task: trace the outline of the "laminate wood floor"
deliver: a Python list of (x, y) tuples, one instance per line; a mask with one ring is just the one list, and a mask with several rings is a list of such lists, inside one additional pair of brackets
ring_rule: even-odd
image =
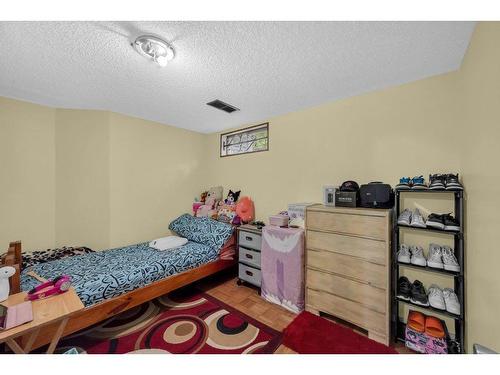
[[(226, 272), (200, 281), (197, 286), (210, 295), (229, 305), (251, 317), (279, 331), (283, 331), (286, 327), (294, 318), (295, 314), (279, 306), (266, 301), (260, 297), (259, 289), (246, 284), (239, 286), (233, 272)], [(297, 354), (293, 350), (283, 345), (282, 345), (274, 352), (277, 354)], [(394, 347), (399, 353), (406, 354), (415, 353), (405, 348), (404, 345), (397, 343)], [(362, 333), (354, 329), (355, 333), (364, 334)], [(342, 322), (333, 320), (337, 323), (342, 324)]]

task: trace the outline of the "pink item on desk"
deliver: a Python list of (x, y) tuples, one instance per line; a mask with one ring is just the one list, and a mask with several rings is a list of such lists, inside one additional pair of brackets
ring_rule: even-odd
[(304, 246), (304, 230), (300, 228), (283, 228), (275, 226), (265, 226), (262, 231), (261, 264), (261, 296), (267, 300), (277, 304), (293, 312), (298, 313), (304, 309), (304, 268), (303, 264)]
[(12, 306), (6, 308), (6, 316), (2, 318), (5, 319), (0, 326), (0, 329), (10, 329), (33, 320), (33, 316), (32, 305), (31, 301), (27, 301), (22, 303)]

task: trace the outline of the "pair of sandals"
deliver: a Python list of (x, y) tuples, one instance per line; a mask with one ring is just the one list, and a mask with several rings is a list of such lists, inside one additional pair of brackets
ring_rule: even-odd
[(425, 333), (430, 336), (437, 338), (445, 338), (446, 334), (441, 320), (433, 316), (427, 316), (420, 312), (414, 311), (413, 310), (409, 312), (407, 323), (410, 328), (418, 332)]

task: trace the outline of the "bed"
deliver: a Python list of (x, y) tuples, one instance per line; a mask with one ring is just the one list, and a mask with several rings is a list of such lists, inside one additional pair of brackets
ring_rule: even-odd
[[(71, 275), (73, 286), (86, 308), (70, 318), (63, 335), (67, 335), (97, 323), (114, 315), (210, 275), (236, 265), (236, 257), (224, 257), (220, 254), (229, 250), (234, 254), (235, 248), (234, 234), (231, 226), (206, 218), (195, 218), (186, 214), (173, 221), (169, 227), (173, 231), (189, 240), (187, 244), (175, 250), (160, 251), (150, 248), (146, 242), (124, 247), (65, 258), (35, 265), (26, 269), (21, 269), (22, 261), (21, 242), (11, 243), (7, 253), (3, 258), (3, 264), (16, 267), (19, 271), (15, 278), (11, 278), (11, 293), (29, 290), (40, 282), (28, 274), (34, 271), (40, 277), (50, 279), (63, 274)], [(32, 348), (39, 347), (47, 343), (45, 338), (52, 336), (41, 333)], [(46, 327), (48, 332), (56, 327)]]

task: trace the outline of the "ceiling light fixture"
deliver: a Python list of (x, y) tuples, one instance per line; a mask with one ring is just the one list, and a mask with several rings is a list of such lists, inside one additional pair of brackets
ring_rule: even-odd
[(168, 64), (168, 61), (172, 60), (175, 56), (175, 52), (172, 46), (167, 42), (155, 36), (149, 35), (143, 35), (138, 37), (131, 45), (135, 48), (138, 53), (147, 58), (153, 61), (159, 65), (159, 66), (164, 67)]

